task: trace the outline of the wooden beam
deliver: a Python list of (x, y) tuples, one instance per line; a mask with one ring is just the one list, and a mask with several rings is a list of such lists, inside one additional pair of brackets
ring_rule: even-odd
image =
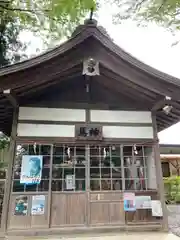
[(170, 105), (174, 107), (176, 111), (180, 114), (180, 103), (179, 103), (176, 101), (174, 101), (169, 99), (169, 100), (165, 98), (163, 99), (162, 99), (155, 104), (152, 108), (152, 111), (157, 111), (164, 107), (166, 105)]
[(152, 108), (151, 111), (154, 112), (158, 111), (159, 110), (163, 107), (165, 106), (165, 99), (162, 99), (156, 103), (155, 104)]
[(17, 107), (18, 108), (14, 108), (13, 118), (12, 129), (11, 133), (9, 149), (8, 154), (8, 169), (6, 179), (5, 189), (3, 202), (3, 206), (1, 222), (1, 226), (3, 230), (3, 232), (6, 232), (8, 223), (8, 217), (12, 214), (9, 210), (11, 193), (12, 180), (13, 174), (13, 167), (15, 155), (16, 147), (16, 142), (17, 128), (18, 116), (18, 112), (19, 108)]
[[(101, 75), (99, 78), (99, 76), (95, 78), (96, 81), (103, 86), (104, 86), (112, 91), (121, 95), (127, 98), (133, 102), (134, 102), (138, 103), (140, 107), (145, 106), (144, 102), (142, 101), (149, 101), (149, 99), (144, 98), (144, 95), (138, 94), (140, 93), (136, 91), (129, 88), (125, 85), (115, 81), (113, 82), (109, 79), (104, 76), (102, 77)], [(150, 107), (149, 102), (146, 105), (147, 108)]]
[(107, 77), (107, 78), (116, 80), (119, 84), (123, 84), (127, 86), (129, 89), (129, 91), (134, 91), (138, 92), (147, 98), (154, 101), (156, 99), (157, 99), (158, 94), (148, 89), (144, 88), (144, 87), (133, 82), (128, 79), (123, 77), (124, 76), (119, 76), (117, 73), (111, 72), (106, 68), (102, 65), (101, 68), (102, 69), (101, 72), (102, 72), (101, 75)]
[(14, 108), (17, 108), (19, 106), (16, 96), (15, 98), (15, 94), (12, 93), (11, 89), (7, 89), (3, 91), (4, 96), (6, 97)]
[(154, 153), (156, 172), (156, 179), (158, 192), (162, 207), (163, 217), (162, 224), (163, 230), (168, 231), (168, 218), (167, 209), (165, 201), (164, 189), (164, 185), (162, 173), (162, 169), (160, 155), (160, 151), (158, 137), (157, 124), (156, 120), (156, 116), (155, 112), (152, 112), (152, 116), (153, 132), (153, 137), (155, 141), (154, 146)]
[(47, 82), (49, 81), (44, 81), (40, 83), (37, 82), (36, 85), (31, 85), (25, 89), (25, 87), (23, 87), (20, 89), (18, 89), (19, 94), (17, 95), (21, 97), (24, 96), (29, 95), (35, 93), (36, 93), (45, 89), (47, 89), (52, 86), (63, 82), (64, 81), (74, 78), (80, 77), (82, 76), (81, 72), (76, 69), (72, 74), (70, 77), (69, 75), (64, 73), (64, 75), (62, 76), (56, 76), (56, 78), (52, 79), (54, 80)]
[[(167, 81), (161, 79), (155, 76), (154, 77), (141, 69), (138, 68), (127, 62), (122, 60), (122, 57), (116, 56), (118, 55), (113, 52), (109, 51), (107, 52), (106, 48), (102, 48), (102, 46), (96, 43), (95, 42), (96, 46), (94, 53), (94, 58), (98, 57), (99, 61), (104, 68), (109, 69), (109, 71), (123, 77), (125, 79), (127, 79), (133, 83), (134, 83), (144, 88), (161, 96), (163, 95), (172, 97), (172, 98), (176, 100), (180, 100), (179, 93), (180, 86), (178, 85), (173, 84)], [(97, 47), (98, 51), (96, 52)]]

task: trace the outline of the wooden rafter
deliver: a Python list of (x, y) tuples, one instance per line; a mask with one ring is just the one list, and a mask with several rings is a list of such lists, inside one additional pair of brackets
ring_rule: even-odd
[(18, 106), (19, 105), (16, 97), (15, 94), (12, 93), (11, 89), (7, 89), (3, 91), (3, 93), (6, 97), (10, 103), (11, 103), (14, 108), (17, 108)]
[(128, 93), (129, 93), (137, 97), (137, 96), (141, 98), (142, 97), (150, 102), (152, 102), (153, 103), (155, 99), (155, 95), (152, 97), (151, 93), (146, 90), (140, 86), (137, 85), (132, 83), (126, 79), (122, 78), (124, 77), (119, 77), (115, 74), (110, 72), (108, 76), (107, 70), (103, 69), (103, 71), (102, 76), (116, 81), (117, 87), (118, 85), (120, 89), (122, 86), (122, 85), (128, 89)]

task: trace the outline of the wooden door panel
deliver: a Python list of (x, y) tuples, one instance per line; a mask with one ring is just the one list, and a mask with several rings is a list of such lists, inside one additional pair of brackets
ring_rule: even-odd
[(125, 222), (125, 217), (124, 210), (123, 201), (119, 202), (117, 202), (113, 203), (113, 202), (109, 204), (110, 212), (110, 223), (117, 223), (124, 224)]
[(51, 226), (54, 227), (55, 227), (67, 224), (66, 223), (66, 195), (64, 194), (54, 193), (52, 194), (51, 205)]
[(92, 202), (90, 206), (90, 220), (91, 224), (105, 223), (109, 223), (109, 203), (93, 202)]
[[(47, 228), (48, 226), (48, 197), (46, 194), (45, 199), (45, 209), (44, 214), (40, 215), (31, 215), (31, 228)], [(31, 203), (32, 201), (32, 195), (31, 197)]]
[(125, 218), (123, 202), (122, 193), (118, 192), (101, 192), (95, 193), (91, 192), (90, 195), (90, 223), (93, 224), (124, 224), (125, 222)]
[(85, 193), (75, 193), (73, 194), (68, 194), (67, 197), (67, 220), (66, 224), (74, 225), (85, 224), (86, 222), (86, 202), (86, 197)]
[[(10, 201), (9, 215), (8, 224), (8, 228), (11, 229), (29, 229), (31, 226), (31, 216), (28, 214), (24, 216), (22, 216), (14, 215), (15, 208), (16, 204), (16, 199), (17, 195), (12, 195)], [(28, 205), (30, 202), (30, 196), (28, 196)]]
[(86, 222), (86, 193), (54, 193), (52, 194), (51, 215), (51, 227), (57, 227), (67, 225), (84, 225)]

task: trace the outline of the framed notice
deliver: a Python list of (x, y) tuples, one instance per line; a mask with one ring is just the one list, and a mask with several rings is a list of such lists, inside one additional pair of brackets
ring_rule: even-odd
[(43, 195), (35, 195), (37, 196), (32, 196), (32, 204), (31, 211), (31, 215), (43, 215), (45, 211), (45, 196)]
[(137, 196), (135, 197), (136, 205), (136, 209), (151, 209), (151, 196)]
[(135, 195), (134, 193), (133, 193), (124, 193), (124, 211), (136, 211)]
[(20, 179), (20, 183), (23, 184), (38, 184), (41, 182), (42, 170), (42, 166), (43, 158), (42, 156), (34, 155), (35, 156), (29, 155), (24, 155), (22, 158), (21, 174)]
[(88, 126), (86, 125), (76, 125), (75, 130), (76, 139), (79, 140), (101, 140), (103, 139), (102, 132), (102, 126), (93, 125), (89, 124)]
[(152, 200), (151, 202), (152, 212), (152, 216), (158, 217), (162, 217), (163, 215), (161, 203), (159, 200)]
[(26, 196), (18, 196), (17, 198), (16, 196), (15, 203), (14, 215), (19, 216), (27, 216), (28, 210), (28, 197)]
[(65, 179), (66, 185), (66, 190), (74, 190), (75, 188), (75, 175), (66, 175), (66, 181)]

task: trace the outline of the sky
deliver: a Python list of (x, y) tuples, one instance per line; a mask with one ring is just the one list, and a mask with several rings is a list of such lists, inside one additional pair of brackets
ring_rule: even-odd
[[(143, 62), (159, 70), (167, 73), (176, 77), (180, 78), (179, 54), (180, 52), (180, 44), (172, 46), (173, 43), (180, 39), (180, 33), (178, 33), (173, 37), (171, 33), (164, 29), (159, 27), (155, 24), (150, 24), (146, 27), (138, 27), (137, 24), (131, 21), (130, 20), (124, 23), (120, 24), (113, 24), (112, 17), (115, 11), (114, 7), (110, 6), (106, 4), (99, 10), (98, 17), (98, 24), (106, 28), (107, 31), (116, 44), (123, 48), (124, 50)], [(180, 144), (180, 136), (176, 133), (180, 132), (180, 123), (179, 123), (159, 133), (160, 144)], [(41, 49), (43, 48), (41, 40), (34, 37), (34, 39), (30, 33), (21, 34), (23, 38), (31, 39), (31, 45), (27, 50), (30, 55), (36, 54), (36, 48)]]

